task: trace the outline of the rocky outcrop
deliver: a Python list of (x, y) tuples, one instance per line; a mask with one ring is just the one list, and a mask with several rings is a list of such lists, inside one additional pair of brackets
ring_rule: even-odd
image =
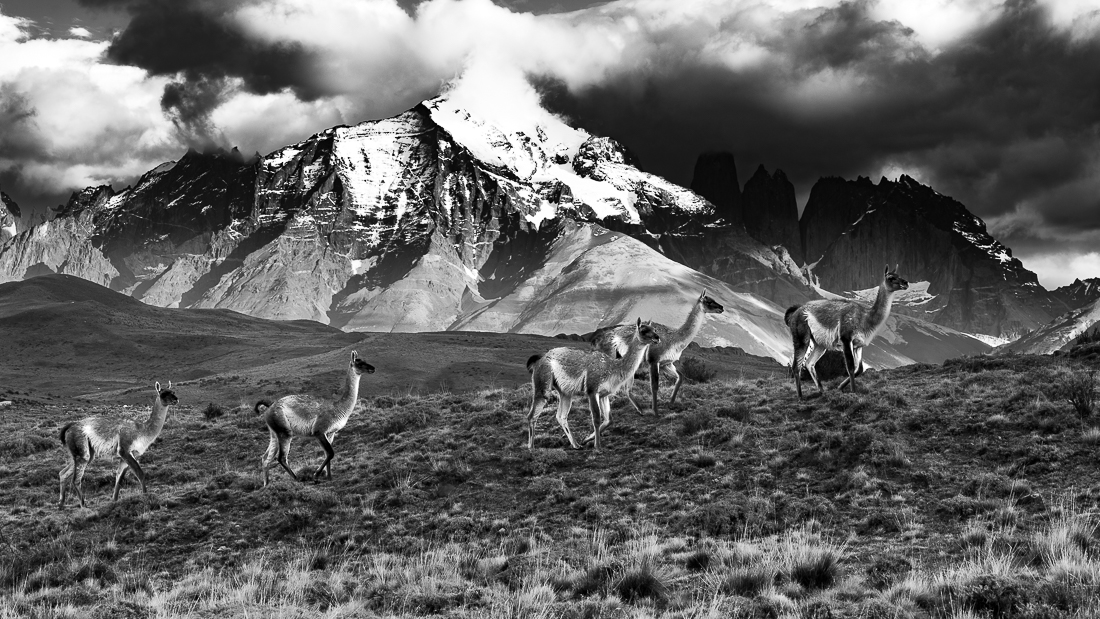
[(742, 195), (742, 204), (744, 225), (749, 235), (768, 246), (783, 246), (798, 265), (803, 263), (802, 243), (799, 230), (799, 219), (794, 187), (782, 171), (778, 169), (770, 176), (762, 164), (746, 183)]
[(823, 177), (814, 184), (799, 223), (801, 241), (806, 262), (812, 264), (820, 260), (830, 245), (867, 211), (872, 200), (879, 195), (879, 190), (871, 180), (860, 175), (854, 182), (837, 177)]
[(744, 223), (742, 208), (742, 197), (733, 153), (727, 152), (708, 152), (700, 155), (696, 161), (690, 189), (714, 204), (718, 216), (730, 225), (740, 225)]
[(877, 186), (870, 186), (865, 179), (848, 182), (824, 178), (814, 190), (804, 212), (804, 245), (811, 257), (821, 250), (823, 255), (814, 261), (813, 274), (822, 288), (837, 292), (873, 288), (881, 279), (884, 264), (900, 264), (900, 273), (911, 282), (927, 282), (926, 295), (908, 304), (895, 304), (895, 310), (961, 331), (1013, 339), (1048, 322), (1067, 307), (1038, 284), (1037, 277), (1012, 256), (1011, 251), (989, 235), (984, 224), (960, 203), (904, 175), (896, 183), (883, 178)]
[(1076, 309), (1100, 299), (1100, 277), (1082, 280), (1078, 278), (1071, 284), (1052, 290), (1051, 294), (1060, 300), (1071, 309)]
[(22, 230), (21, 219), (21, 211), (14, 201), (6, 194), (0, 191), (0, 243), (18, 234)]

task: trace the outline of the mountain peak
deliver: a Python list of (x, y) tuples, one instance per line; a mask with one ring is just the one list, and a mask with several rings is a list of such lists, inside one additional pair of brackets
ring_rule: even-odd
[(742, 208), (745, 227), (749, 234), (767, 246), (781, 245), (786, 248), (795, 262), (801, 265), (804, 261), (804, 254), (799, 230), (798, 213), (794, 187), (780, 168), (770, 175), (761, 163), (751, 178), (746, 182), (742, 195)]
[(706, 152), (697, 157), (690, 189), (715, 205), (717, 214), (731, 224), (743, 223), (741, 189), (739, 184), (734, 156), (731, 152)]

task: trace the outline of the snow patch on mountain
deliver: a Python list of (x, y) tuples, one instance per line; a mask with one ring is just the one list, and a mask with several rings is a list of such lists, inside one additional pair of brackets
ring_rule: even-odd
[(964, 334), (988, 345), (995, 348), (1007, 344), (1012, 340), (1005, 338), (998, 337), (981, 334), (969, 333), (964, 333)]
[(333, 148), (337, 163), (337, 173), (345, 189), (348, 209), (356, 213), (358, 220), (352, 225), (352, 229), (363, 230), (370, 228), (373, 234), (378, 235), (380, 226), (370, 226), (371, 220), (378, 219), (378, 208), (384, 205), (391, 207), (394, 216), (393, 225), (397, 226), (409, 207), (409, 196), (407, 192), (397, 190), (408, 169), (416, 167), (416, 162), (425, 158), (423, 136), (430, 128), (424, 126), (418, 114), (408, 112), (397, 117), (349, 127), (341, 127), (336, 130)]

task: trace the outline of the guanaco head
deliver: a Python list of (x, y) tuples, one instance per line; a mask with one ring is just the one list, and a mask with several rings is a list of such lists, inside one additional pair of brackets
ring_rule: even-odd
[(704, 289), (697, 302), (701, 304), (705, 313), (710, 313), (719, 314), (724, 312), (723, 306), (707, 295), (707, 289)]
[(660, 337), (656, 331), (652, 326), (646, 323), (643, 323), (639, 317), (636, 323), (636, 328), (634, 333), (634, 337), (641, 342), (648, 344), (655, 344), (660, 342)]
[(897, 275), (898, 265), (892, 270), (886, 264), (884, 275), (883, 285), (885, 286), (888, 292), (895, 292), (900, 290), (904, 290), (908, 288), (908, 282), (904, 279)]
[(375, 372), (375, 368), (371, 365), (358, 357), (358, 353), (356, 351), (352, 351), (350, 365), (357, 375), (361, 375), (365, 373), (369, 374)]
[(162, 389), (158, 380), (154, 387), (157, 394), (161, 402), (164, 406), (168, 406), (176, 404), (179, 402), (178, 398), (172, 389), (171, 381), (170, 380), (166, 388)]

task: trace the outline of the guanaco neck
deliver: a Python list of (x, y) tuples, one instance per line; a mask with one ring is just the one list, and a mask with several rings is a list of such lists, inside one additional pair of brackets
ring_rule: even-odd
[(347, 372), (345, 386), (340, 397), (336, 401), (335, 406), (338, 416), (345, 418), (349, 416), (354, 408), (358, 398), (360, 376), (355, 370), (353, 366), (349, 365)]
[(158, 393), (154, 400), (152, 410), (150, 415), (146, 422), (139, 428), (141, 434), (145, 436), (150, 436), (155, 439), (162, 430), (165, 423), (168, 410), (168, 405), (164, 403), (159, 393)]
[(669, 342), (669, 346), (685, 342), (690, 343), (698, 334), (704, 322), (705, 314), (703, 304), (700, 300), (694, 304), (683, 325), (674, 332), (674, 342)]
[(879, 287), (875, 301), (870, 310), (867, 316), (865, 327), (868, 332), (875, 333), (885, 322), (888, 317), (891, 310), (893, 297), (893, 292), (889, 290), (884, 281)]

